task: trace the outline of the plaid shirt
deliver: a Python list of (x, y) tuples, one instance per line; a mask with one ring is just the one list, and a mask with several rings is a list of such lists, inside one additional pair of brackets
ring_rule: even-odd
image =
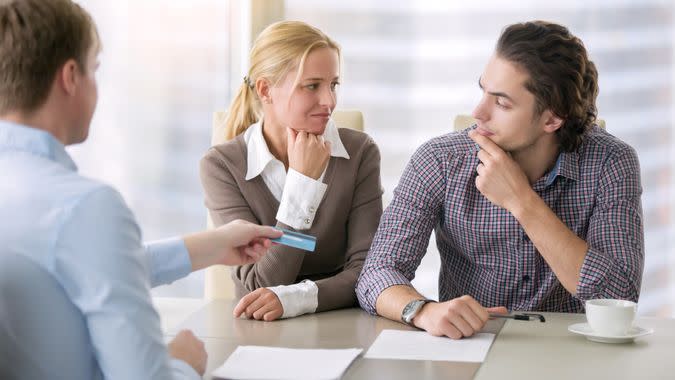
[(441, 260), (439, 283), (439, 299), (444, 301), (468, 294), (486, 307), (505, 306), (511, 310), (582, 312), (584, 300), (596, 298), (614, 298), (638, 301), (644, 258), (640, 172), (637, 154), (631, 147), (596, 126), (587, 133), (577, 152), (561, 152), (554, 167), (532, 186), (535, 191), (569, 229), (588, 243), (589, 248), (582, 266), (576, 296), (572, 296), (562, 285), (515, 218), (506, 210), (494, 205), (478, 191), (475, 185), (478, 147), (467, 135), (468, 130), (435, 138), (421, 146), (412, 157), (394, 192), (394, 199), (384, 213), (357, 284), (357, 295), (362, 308), (375, 315), (375, 301), (383, 290), (394, 285), (410, 285), (425, 251), (433, 228)]

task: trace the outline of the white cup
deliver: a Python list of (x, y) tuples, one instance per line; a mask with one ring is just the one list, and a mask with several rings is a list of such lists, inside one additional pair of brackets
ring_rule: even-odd
[(585, 305), (587, 321), (594, 333), (607, 336), (622, 336), (626, 335), (632, 326), (636, 314), (637, 304), (631, 301), (612, 299), (596, 299), (586, 301)]

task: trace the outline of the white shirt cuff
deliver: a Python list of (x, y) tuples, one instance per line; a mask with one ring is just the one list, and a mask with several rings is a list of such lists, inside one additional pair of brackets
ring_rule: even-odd
[(320, 181), (318, 181), (306, 176), (292, 169), (289, 169), (287, 175), (278, 211), (276, 217), (277, 220), (297, 230), (309, 229), (312, 226), (316, 212), (328, 186)]
[(314, 313), (318, 305), (318, 288), (316, 284), (309, 280), (305, 280), (299, 283), (291, 285), (283, 285), (267, 288), (275, 293), (281, 302), (283, 309), (283, 314), (281, 318), (288, 318), (297, 316), (308, 313)]

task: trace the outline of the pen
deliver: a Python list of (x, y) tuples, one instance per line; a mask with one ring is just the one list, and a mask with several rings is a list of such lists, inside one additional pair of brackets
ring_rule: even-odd
[(542, 314), (525, 313), (509, 315), (507, 314), (503, 314), (489, 313), (490, 318), (501, 318), (518, 320), (529, 321), (534, 321), (538, 320), (541, 322), (545, 322), (545, 318)]

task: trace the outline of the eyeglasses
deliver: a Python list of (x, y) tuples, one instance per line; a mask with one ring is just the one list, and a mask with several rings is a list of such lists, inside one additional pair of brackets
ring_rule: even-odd
[(518, 320), (529, 321), (534, 321), (539, 320), (541, 323), (545, 322), (545, 318), (542, 314), (528, 313), (522, 313), (509, 315), (505, 314), (490, 313), (490, 318), (502, 318)]

